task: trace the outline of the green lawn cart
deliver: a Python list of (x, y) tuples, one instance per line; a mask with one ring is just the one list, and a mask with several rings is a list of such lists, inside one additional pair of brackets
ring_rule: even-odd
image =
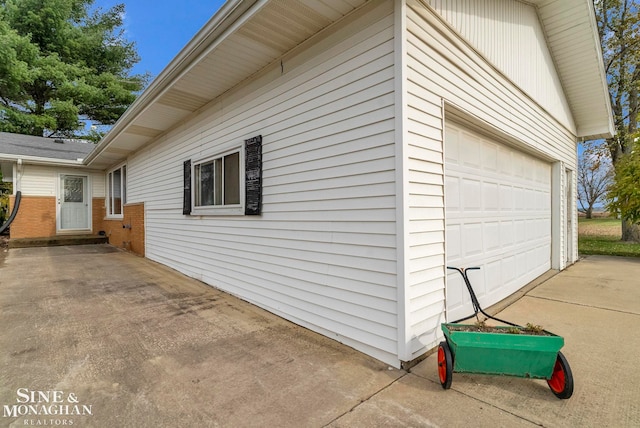
[(558, 398), (569, 399), (573, 393), (573, 377), (569, 364), (560, 350), (564, 344), (564, 338), (532, 325), (524, 327), (490, 316), (481, 309), (466, 272), (480, 268), (463, 268), (447, 267), (458, 271), (462, 276), (470, 294), (476, 318), (479, 312), (488, 318), (497, 321), (506, 326), (489, 327), (478, 325), (461, 324), (461, 320), (441, 325), (446, 340), (439, 344), (437, 358), (439, 379), (444, 389), (450, 389), (453, 372), (512, 376), (539, 379), (546, 379), (551, 390)]

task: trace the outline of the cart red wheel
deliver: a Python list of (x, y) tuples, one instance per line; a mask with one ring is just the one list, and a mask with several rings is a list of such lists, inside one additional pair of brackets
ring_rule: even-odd
[(437, 359), (438, 363), (438, 371), (439, 377), (441, 384), (444, 389), (449, 389), (452, 383), (453, 361), (452, 354), (449, 345), (445, 340), (439, 343)]
[(571, 397), (573, 393), (574, 386), (572, 373), (569, 365), (566, 359), (562, 353), (558, 352), (556, 360), (551, 378), (547, 380), (547, 382), (551, 390), (558, 398), (567, 399)]

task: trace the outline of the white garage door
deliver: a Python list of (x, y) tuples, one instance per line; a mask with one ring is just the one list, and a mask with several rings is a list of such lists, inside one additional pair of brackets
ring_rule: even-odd
[[(469, 277), (482, 307), (486, 308), (513, 293), (551, 268), (551, 165), (543, 160), (487, 138), (455, 124), (447, 124), (445, 138), (445, 184), (447, 265), (459, 267), (481, 266), (481, 271), (469, 271)], [(459, 273), (448, 270), (446, 296), (448, 321), (453, 321), (473, 313), (469, 295)]]

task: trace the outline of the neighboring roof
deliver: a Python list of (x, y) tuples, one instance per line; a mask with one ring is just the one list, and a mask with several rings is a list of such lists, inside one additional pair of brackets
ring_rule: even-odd
[(97, 146), (93, 144), (63, 139), (55, 139), (19, 134), (0, 132), (0, 160), (13, 160), (22, 159), (26, 161), (45, 163), (70, 163), (81, 164), (83, 159)]
[[(212, 18), (194, 37), (129, 108), (85, 161), (93, 167), (105, 169), (123, 160), (132, 153), (171, 129), (216, 98), (267, 66), (277, 61), (323, 29), (365, 4), (368, 0), (338, 0), (322, 1), (290, 0), (284, 5), (278, 0), (228, 0)], [(537, 9), (577, 127), (577, 136), (586, 139), (610, 136), (614, 131), (610, 102), (593, 8), (592, 0), (529, 0)]]

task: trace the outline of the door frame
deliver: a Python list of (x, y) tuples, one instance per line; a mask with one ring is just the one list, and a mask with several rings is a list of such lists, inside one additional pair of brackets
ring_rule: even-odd
[(565, 216), (565, 234), (564, 238), (565, 242), (564, 255), (564, 266), (565, 268), (574, 263), (574, 220), (575, 222), (574, 213), (575, 215), (574, 207), (575, 199), (574, 195), (573, 180), (574, 173), (571, 169), (567, 168), (565, 170), (565, 184), (564, 188), (565, 192), (565, 201), (566, 205)]
[[(92, 188), (91, 177), (89, 174), (71, 172), (71, 173), (57, 173), (56, 194), (56, 234), (86, 234), (91, 233), (93, 227), (92, 224)], [(61, 217), (62, 197), (64, 193), (63, 184), (63, 177), (68, 176), (82, 177), (86, 179), (86, 196), (87, 222), (88, 228), (70, 229), (62, 229), (61, 224)]]

